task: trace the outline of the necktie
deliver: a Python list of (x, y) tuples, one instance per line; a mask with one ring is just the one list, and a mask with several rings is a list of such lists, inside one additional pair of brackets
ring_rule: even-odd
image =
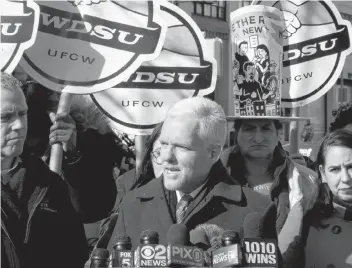
[(193, 199), (191, 195), (185, 194), (180, 200), (177, 205), (176, 208), (176, 219), (177, 223), (182, 223), (186, 215), (186, 213), (188, 206), (192, 200)]

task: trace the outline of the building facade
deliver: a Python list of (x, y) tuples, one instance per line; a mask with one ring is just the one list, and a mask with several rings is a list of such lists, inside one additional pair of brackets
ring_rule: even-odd
[[(233, 101), (232, 83), (232, 69), (231, 46), (229, 30), (231, 12), (243, 6), (250, 5), (252, 1), (226, 1), (221, 0), (217, 1), (172, 1), (191, 16), (205, 34), (205, 38), (220, 38), (223, 44), (222, 75), (218, 78), (218, 82), (213, 97), (224, 109), (227, 115), (234, 115), (235, 109), (239, 109)], [(322, 97), (308, 105), (299, 108), (299, 116), (312, 118), (309, 125), (314, 134), (308, 141), (304, 141), (299, 136), (299, 147), (301, 151), (314, 158), (316, 148), (322, 138), (328, 131), (330, 123), (333, 121), (332, 111), (337, 108), (342, 104), (352, 102), (352, 56), (348, 56), (343, 70), (336, 84)], [(342, 17), (352, 23), (352, 1), (333, 1), (335, 5), (340, 12)], [(289, 125), (285, 125), (281, 141), (285, 144), (289, 143)], [(301, 135), (306, 127), (307, 122), (300, 122), (298, 134)], [(290, 109), (285, 109), (285, 115), (290, 115), (293, 111)]]

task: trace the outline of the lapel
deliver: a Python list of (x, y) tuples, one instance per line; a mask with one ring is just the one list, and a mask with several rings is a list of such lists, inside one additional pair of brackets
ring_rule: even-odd
[(163, 185), (163, 181), (162, 176), (153, 180), (144, 187), (140, 188), (140, 189), (136, 194), (136, 198), (140, 200), (141, 204), (142, 212), (143, 214), (147, 214), (148, 219), (153, 219), (152, 221), (158, 220), (159, 224), (164, 226), (168, 229), (171, 224), (175, 223), (174, 216), (172, 212), (170, 203), (172, 200), (170, 192), (166, 190)]
[(187, 214), (184, 220), (184, 223), (187, 223), (192, 217), (194, 215), (201, 211), (215, 197), (219, 196), (223, 198), (227, 199), (231, 202), (241, 202), (243, 198), (242, 190), (241, 186), (237, 185), (233, 178), (228, 175), (226, 169), (220, 161), (215, 163), (209, 174), (209, 178), (207, 182), (196, 198), (194, 200), (189, 207), (187, 211)]

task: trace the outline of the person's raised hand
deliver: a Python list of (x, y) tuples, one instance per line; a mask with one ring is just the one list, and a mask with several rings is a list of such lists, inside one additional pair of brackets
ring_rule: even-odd
[(50, 113), (49, 116), (53, 124), (50, 129), (49, 140), (50, 145), (53, 145), (55, 143), (63, 143), (63, 150), (66, 152), (73, 152), (76, 148), (77, 137), (76, 124), (75, 122), (69, 114), (69, 112), (59, 114), (55, 115), (54, 113)]

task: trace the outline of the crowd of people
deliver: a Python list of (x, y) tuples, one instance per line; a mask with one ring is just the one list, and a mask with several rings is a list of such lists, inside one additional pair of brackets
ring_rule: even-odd
[[(315, 162), (291, 156), (282, 148), (279, 139), (282, 126), (279, 119), (236, 119), (235, 126), (234, 146), (226, 148), (227, 124), (225, 113), (221, 106), (207, 98), (195, 97), (179, 101), (169, 110), (163, 123), (155, 127), (146, 144), (140, 169), (132, 168), (122, 174), (119, 167), (122, 157), (131, 153), (122, 147), (104, 115), (84, 96), (75, 96), (70, 113), (55, 114), (59, 95), (35, 83), (22, 84), (10, 74), (1, 73), (1, 266), (10, 268), (83, 267), (93, 247), (107, 249), (111, 252), (119, 236), (130, 236), (133, 250), (138, 246), (141, 232), (150, 229), (158, 232), (161, 244), (165, 244), (169, 227), (176, 223), (185, 225), (189, 232), (207, 224), (219, 230), (235, 230), (241, 238), (246, 237), (247, 224), (253, 224), (257, 230), (257, 238), (273, 239), (278, 242), (282, 267), (304, 267), (309, 268), (332, 267), (345, 268), (352, 266), (352, 104), (342, 106), (334, 113), (335, 119), (330, 128), (330, 132), (322, 140)], [(59, 175), (48, 168), (50, 145), (61, 142), (64, 152), (62, 171)], [(100, 222), (100, 236), (90, 244), (84, 229), (84, 224)]]

